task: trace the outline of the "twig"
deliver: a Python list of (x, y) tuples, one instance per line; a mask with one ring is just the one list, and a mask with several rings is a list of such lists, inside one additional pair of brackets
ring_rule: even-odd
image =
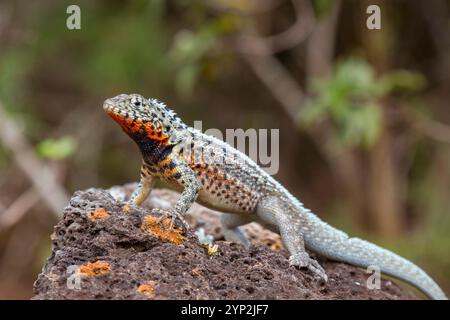
[(292, 3), (295, 9), (296, 15), (296, 22), (288, 29), (278, 34), (267, 37), (255, 36), (247, 34), (240, 34), (235, 40), (235, 45), (237, 50), (245, 54), (264, 56), (271, 55), (293, 48), (304, 41), (314, 29), (315, 21), (313, 10), (309, 1), (303, 0), (292, 0)]
[(9, 228), (17, 223), (33, 206), (37, 204), (40, 198), (39, 194), (32, 187), (16, 199), (0, 217), (0, 231), (3, 229)]
[(450, 126), (447, 125), (434, 120), (428, 119), (415, 120), (408, 117), (408, 119), (412, 128), (431, 139), (441, 142), (450, 144)]
[(56, 176), (48, 166), (36, 156), (31, 145), (18, 126), (7, 114), (4, 110), (3, 106), (0, 101), (0, 141), (11, 150), (19, 167), (26, 174), (33, 184), (36, 190), (41, 196), (44, 201), (58, 219), (61, 217), (61, 210), (66, 204), (69, 198), (64, 188), (58, 183)]
[(409, 126), (420, 134), (436, 141), (446, 143), (450, 143), (450, 126), (441, 122), (434, 120), (422, 115), (417, 111), (408, 107), (407, 105), (401, 103), (399, 111), (403, 118)]
[(336, 26), (338, 21), (341, 5), (341, 0), (336, 0), (333, 5), (333, 6), (329, 12), (327, 12), (327, 16), (322, 18), (309, 38), (306, 47), (306, 75), (307, 79), (311, 79), (320, 76), (328, 75), (331, 70), (334, 51), (337, 27)]
[(300, 111), (305, 97), (303, 91), (297, 82), (280, 62), (273, 56), (267, 56), (255, 57), (244, 54), (243, 57), (252, 68), (255, 73), (273, 95), (277, 99), (284, 110), (294, 122), (297, 120), (299, 111)]

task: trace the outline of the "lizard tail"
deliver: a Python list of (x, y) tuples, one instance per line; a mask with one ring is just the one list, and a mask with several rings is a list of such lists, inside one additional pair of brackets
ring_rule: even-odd
[(427, 273), (411, 262), (390, 251), (364, 240), (357, 238), (351, 238), (345, 233), (333, 227), (321, 220), (309, 210), (302, 208), (305, 217), (303, 222), (302, 233), (304, 237), (306, 247), (317, 253), (334, 260), (345, 262), (357, 266), (365, 268), (369, 266), (377, 266), (381, 272), (404, 281), (418, 288), (431, 298), (438, 300), (447, 300), (446, 295)]

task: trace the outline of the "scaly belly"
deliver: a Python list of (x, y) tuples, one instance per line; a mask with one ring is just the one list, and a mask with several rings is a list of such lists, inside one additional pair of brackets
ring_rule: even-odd
[(197, 178), (200, 182), (202, 187), (199, 193), (198, 201), (206, 206), (222, 211), (233, 213), (252, 213), (255, 211), (259, 196), (256, 191), (252, 190), (246, 183), (231, 175), (226, 173), (222, 170), (210, 165), (207, 168), (198, 166), (194, 168)]
[(250, 197), (247, 195), (237, 193), (237, 196), (231, 196), (227, 197), (225, 193), (212, 193), (207, 190), (202, 189), (199, 193), (197, 200), (200, 204), (212, 209), (229, 213), (253, 213), (255, 210), (257, 201), (255, 196)]

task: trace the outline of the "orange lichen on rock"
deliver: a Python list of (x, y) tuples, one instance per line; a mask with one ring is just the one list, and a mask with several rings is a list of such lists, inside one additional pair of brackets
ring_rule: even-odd
[(154, 293), (155, 287), (154, 289), (155, 283), (154, 281), (150, 281), (139, 285), (139, 287), (135, 290), (147, 296), (148, 299), (153, 299), (155, 295)]
[(162, 220), (162, 221), (158, 223), (158, 218), (151, 215), (147, 215), (144, 219), (144, 221), (141, 227), (143, 230), (148, 232), (151, 234), (156, 236), (161, 239), (166, 240), (177, 245), (182, 243), (186, 239), (182, 234), (182, 230), (174, 227), (170, 228), (171, 222), (171, 218), (166, 218)]
[(86, 263), (82, 265), (81, 264), (79, 271), (81, 275), (88, 276), (96, 276), (105, 274), (109, 272), (111, 268), (110, 264), (109, 263), (104, 261), (99, 260), (93, 263)]
[(105, 209), (101, 208), (100, 208), (93, 211), (88, 214), (88, 218), (92, 221), (100, 220), (108, 218), (110, 215)]

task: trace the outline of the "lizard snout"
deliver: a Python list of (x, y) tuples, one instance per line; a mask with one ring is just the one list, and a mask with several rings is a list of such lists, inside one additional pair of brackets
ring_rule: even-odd
[(113, 110), (114, 106), (114, 102), (111, 98), (106, 100), (105, 100), (103, 104), (103, 107), (104, 111), (109, 112), (111, 112)]
[(125, 94), (121, 94), (114, 97), (106, 99), (103, 104), (103, 109), (107, 112), (112, 112), (116, 107), (120, 106), (123, 101), (127, 99), (128, 95)]

